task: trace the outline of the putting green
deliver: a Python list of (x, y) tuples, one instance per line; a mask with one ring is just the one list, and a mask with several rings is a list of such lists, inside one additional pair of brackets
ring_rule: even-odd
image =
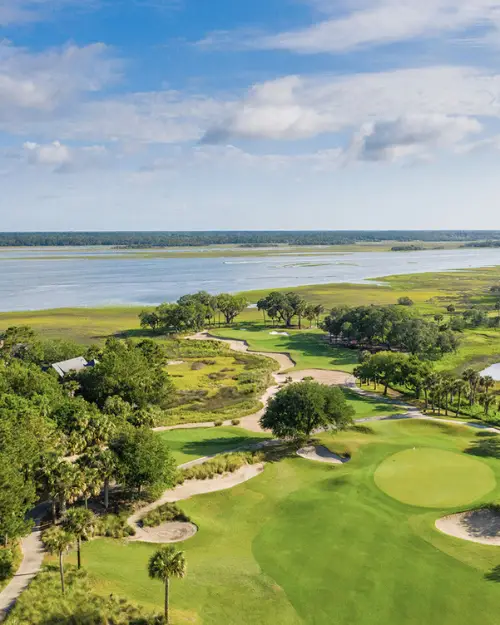
[(404, 503), (416, 506), (435, 508), (452, 507), (469, 504), (479, 499), (494, 489), (496, 485), (494, 473), (485, 463), (462, 454), (430, 448), (416, 448), (399, 452), (385, 459), (376, 469), (374, 477), (376, 485), (389, 496)]

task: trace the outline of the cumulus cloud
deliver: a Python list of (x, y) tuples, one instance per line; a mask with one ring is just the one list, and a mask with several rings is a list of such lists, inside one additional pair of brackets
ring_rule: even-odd
[(500, 113), (500, 76), (471, 68), (444, 66), (345, 76), (325, 76), (310, 78), (291, 76), (254, 86), (242, 100), (229, 106), (224, 116), (208, 129), (202, 141), (206, 143), (225, 143), (239, 139), (283, 139), (293, 140), (348, 130), (379, 120), (406, 118), (417, 120), (419, 116), (461, 117), (498, 117)]
[(30, 112), (30, 120), (33, 111), (46, 112), (53, 111), (85, 92), (90, 93), (98, 91), (118, 78), (121, 64), (111, 56), (108, 47), (99, 43), (81, 47), (72, 45), (39, 53), (31, 53), (24, 49), (16, 47), (4, 41), (0, 43), (0, 121), (23, 120), (24, 111)]
[(431, 116), (407, 116), (395, 120), (379, 121), (364, 125), (354, 138), (346, 153), (347, 160), (376, 161), (394, 161), (406, 158), (429, 158), (436, 149), (454, 146), (473, 134), (479, 133), (483, 129), (477, 120), (464, 117), (450, 117), (438, 115)]
[(336, 0), (322, 0), (314, 4), (327, 14), (327, 18), (305, 28), (259, 37), (250, 44), (255, 47), (269, 49), (284, 49), (299, 53), (333, 53), (363, 47), (411, 40), (419, 37), (426, 38), (444, 34), (466, 33), (479, 27), (483, 29), (498, 30), (500, 22), (500, 6), (497, 0), (404, 0), (346, 0), (340, 3)]
[(47, 144), (39, 144), (35, 142), (25, 142), (23, 146), (23, 154), (29, 164), (42, 166), (57, 172), (68, 172), (78, 170), (85, 169), (102, 165), (107, 155), (106, 147), (97, 145), (93, 146), (75, 147), (70, 147), (57, 141)]

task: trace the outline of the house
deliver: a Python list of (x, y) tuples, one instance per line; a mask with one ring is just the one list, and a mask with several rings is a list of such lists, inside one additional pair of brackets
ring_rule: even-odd
[(97, 361), (93, 360), (89, 362), (83, 357), (78, 357), (72, 359), (52, 364), (52, 368), (56, 371), (61, 378), (65, 377), (67, 374), (81, 371), (87, 367), (94, 367)]

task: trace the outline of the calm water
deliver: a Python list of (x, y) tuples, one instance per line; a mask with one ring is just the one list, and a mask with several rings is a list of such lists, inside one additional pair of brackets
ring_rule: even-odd
[(500, 381), (500, 363), (496, 363), (481, 372), (481, 376), (490, 376), (496, 381)]
[[(188, 258), (112, 258), (120, 252), (109, 250), (93, 250), (85, 249), (46, 249), (0, 250), (0, 311), (31, 310), (64, 307), (134, 304), (156, 304), (166, 301), (173, 301), (184, 294), (201, 290), (217, 293), (223, 291), (233, 292), (257, 289), (337, 282), (361, 283), (367, 279), (391, 275), (500, 265), (500, 249), (477, 249), (443, 250), (399, 253), (389, 252), (362, 252), (313, 256), (281, 255), (264, 257)], [(95, 259), (81, 258), (90, 254), (99, 256)]]

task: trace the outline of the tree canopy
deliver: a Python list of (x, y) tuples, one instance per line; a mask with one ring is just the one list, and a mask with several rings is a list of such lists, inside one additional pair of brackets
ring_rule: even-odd
[(313, 431), (323, 428), (327, 429), (331, 428), (342, 429), (350, 423), (354, 414), (353, 408), (347, 404), (345, 397), (341, 389), (327, 386), (311, 381), (304, 381), (299, 383), (294, 383), (282, 389), (270, 400), (265, 413), (260, 421), (261, 426), (272, 431), (274, 436), (281, 438), (292, 438), (309, 437)]

